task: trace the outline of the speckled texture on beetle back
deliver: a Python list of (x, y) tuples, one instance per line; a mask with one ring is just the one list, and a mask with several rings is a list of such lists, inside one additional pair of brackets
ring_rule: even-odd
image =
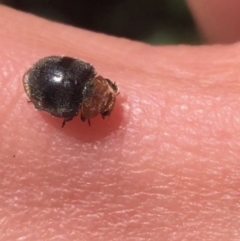
[(57, 56), (51, 56), (39, 60), (27, 71), (23, 78), (23, 82), (24, 88), (30, 100), (38, 110), (42, 110), (47, 112), (54, 116), (64, 118), (63, 127), (66, 121), (69, 121), (81, 111), (81, 120), (83, 121), (88, 120), (90, 124), (90, 119), (100, 114), (104, 117), (110, 114), (115, 104), (115, 98), (118, 93), (118, 89), (115, 83), (98, 75), (97, 74), (93, 66), (90, 64), (74, 58)]

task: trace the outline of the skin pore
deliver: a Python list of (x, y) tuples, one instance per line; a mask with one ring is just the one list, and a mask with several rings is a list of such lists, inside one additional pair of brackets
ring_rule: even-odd
[[(186, 46), (162, 46), (154, 47), (146, 44), (87, 31), (52, 22), (2, 6), (0, 10), (0, 69), (0, 178), (0, 241), (13, 240), (87, 240), (118, 241), (153, 240), (180, 241), (185, 240), (230, 241), (239, 239), (240, 213), (240, 165), (239, 161), (240, 151), (240, 81), (240, 47), (238, 43), (226, 45)], [(94, 65), (98, 73), (117, 83), (120, 90), (115, 107), (110, 117), (103, 120), (99, 116), (91, 121), (91, 127), (81, 121), (79, 116), (61, 128), (62, 120), (38, 111), (29, 103), (22, 85), (22, 75), (36, 60), (49, 55), (65, 55), (79, 58)], [(214, 38), (208, 38), (208, 30), (201, 18), (196, 18), (208, 42), (214, 42)], [(188, 1), (195, 16), (202, 16), (197, 10), (195, 1)], [(237, 40), (235, 35), (228, 42)]]

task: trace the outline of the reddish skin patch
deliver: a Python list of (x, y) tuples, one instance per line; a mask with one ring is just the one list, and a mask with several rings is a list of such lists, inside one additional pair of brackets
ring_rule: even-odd
[[(239, 203), (240, 167), (240, 124), (240, 85), (239, 81), (240, 45), (189, 47), (185, 46), (169, 47), (155, 47), (77, 29), (54, 23), (2, 7), (0, 11), (1, 38), (0, 73), (1, 102), (0, 109), (0, 177), (0, 240), (57, 240), (59, 236), (66, 240), (102, 240), (106, 241), (159, 240), (193, 240), (230, 241), (239, 237), (240, 215)], [(29, 106), (22, 84), (22, 75), (33, 62), (44, 56), (63, 53), (69, 56), (75, 56), (93, 64), (99, 72), (117, 82), (121, 90), (111, 117), (107, 122), (98, 117), (93, 120), (90, 128), (76, 118), (62, 130), (60, 126), (61, 120), (40, 112)], [(21, 26), (28, 26), (27, 30)]]

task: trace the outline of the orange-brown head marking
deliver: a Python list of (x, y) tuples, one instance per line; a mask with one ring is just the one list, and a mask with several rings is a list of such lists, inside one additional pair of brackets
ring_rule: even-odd
[(103, 77), (99, 75), (93, 78), (93, 79), (85, 89), (83, 97), (83, 101), (81, 105), (81, 119), (82, 121), (89, 120), (99, 114), (101, 114), (103, 118), (106, 116), (110, 115), (114, 107), (115, 103), (116, 97), (118, 94), (118, 90), (117, 85), (108, 79), (103, 78)]

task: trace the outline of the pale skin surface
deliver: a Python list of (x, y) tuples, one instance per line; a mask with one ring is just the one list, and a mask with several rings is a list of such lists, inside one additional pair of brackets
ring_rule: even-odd
[[(140, 240), (193, 241), (237, 241), (240, 236), (240, 110), (240, 45), (154, 47), (128, 40), (98, 34), (58, 24), (6, 8), (0, 7), (0, 87), (1, 91), (0, 100), (0, 237), (0, 241), (64, 240), (136, 241)], [(117, 98), (117, 103), (110, 119), (103, 120), (99, 117), (93, 120), (91, 128), (77, 117), (61, 129), (62, 120), (38, 111), (29, 103), (23, 89), (21, 78), (25, 71), (39, 58), (52, 54), (74, 56), (92, 63), (100, 74), (118, 83), (120, 94)], [(193, 9), (197, 1), (189, 1)], [(234, 37), (228, 41), (237, 41)], [(208, 24), (204, 27), (207, 33)]]

